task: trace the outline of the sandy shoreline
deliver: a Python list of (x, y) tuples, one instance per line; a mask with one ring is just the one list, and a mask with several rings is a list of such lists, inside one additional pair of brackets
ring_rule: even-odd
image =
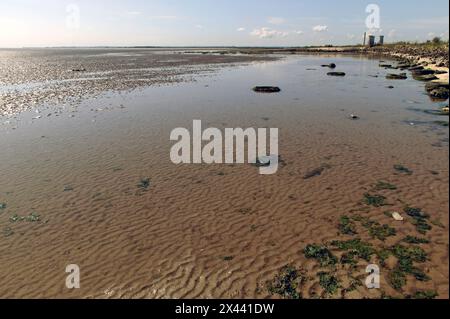
[[(34, 120), (25, 112), (18, 117), (16, 130), (12, 124), (1, 126), (0, 181), (0, 213), (0, 296), (8, 298), (253, 298), (420, 298), (428, 297), (449, 298), (448, 126), (443, 127), (445, 117), (426, 113), (440, 107), (423, 94), (423, 83), (410, 79), (394, 82), (386, 79), (387, 70), (379, 66), (379, 60), (333, 53), (324, 55), (289, 56), (272, 63), (276, 55), (260, 56), (261, 63), (252, 64), (254, 57), (247, 56), (246, 66), (203, 73), (204, 67), (182, 68), (193, 72), (194, 80), (168, 86), (153, 85), (124, 93), (119, 90), (105, 96), (83, 99), (78, 108), (42, 112), (42, 117)], [(169, 158), (171, 129), (189, 126), (193, 119), (202, 119), (206, 125), (223, 129), (229, 127), (279, 127), (283, 166), (277, 175), (262, 178), (253, 165), (174, 165)], [(368, 290), (364, 285), (369, 261), (382, 265), (382, 290)], [(82, 290), (65, 290), (65, 266), (78, 263), (82, 272)], [(221, 55), (195, 54), (186, 59), (171, 54), (160, 58), (169, 65), (175, 61), (230, 59)], [(276, 95), (259, 95), (250, 90), (256, 84), (280, 85), (282, 92)], [(348, 72), (346, 77), (338, 80), (327, 75), (328, 70), (320, 65), (333, 62), (337, 64), (337, 70)], [(122, 69), (135, 57), (122, 51), (125, 57), (105, 58), (109, 61), (123, 61)], [(296, 281), (296, 292), (281, 284), (284, 279)], [(125, 73), (124, 80), (139, 79), (143, 74), (141, 70), (134, 74)], [(397, 221), (391, 216), (394, 211), (402, 215), (404, 221)], [(361, 119), (353, 121), (348, 115), (355, 112)], [(100, 71), (107, 67), (94, 62)]]

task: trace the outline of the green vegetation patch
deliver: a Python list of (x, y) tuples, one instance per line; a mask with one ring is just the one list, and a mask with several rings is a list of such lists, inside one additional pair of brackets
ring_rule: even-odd
[(398, 258), (398, 262), (397, 266), (391, 273), (389, 278), (392, 285), (394, 289), (399, 290), (406, 284), (407, 279), (407, 275), (411, 275), (415, 277), (418, 281), (429, 281), (430, 279), (424, 272), (414, 266), (414, 262), (420, 263), (424, 263), (427, 259), (427, 254), (422, 248), (418, 247), (406, 247), (402, 245), (397, 245), (392, 248), (392, 254)]
[(145, 190), (147, 190), (150, 186), (151, 182), (150, 178), (141, 178), (141, 179), (138, 185), (138, 188)]
[(393, 228), (388, 225), (381, 225), (377, 223), (376, 223), (371, 227), (369, 228), (369, 232), (372, 237), (384, 241), (389, 237), (397, 236), (396, 235), (397, 233), (395, 228)]
[(363, 242), (359, 239), (353, 239), (355, 240), (343, 241), (334, 241), (330, 244), (340, 250), (350, 252), (351, 256), (361, 258), (367, 261), (370, 261), (372, 256), (377, 252), (370, 243)]
[(336, 293), (340, 287), (339, 281), (335, 276), (328, 272), (322, 272), (318, 274), (319, 276), (319, 280), (320, 286), (324, 289), (327, 294), (332, 295), (336, 294)]
[(347, 216), (341, 216), (339, 226), (338, 225), (339, 231), (343, 234), (348, 235), (352, 235), (352, 236), (357, 234), (356, 226), (354, 222)]
[(410, 244), (429, 244), (430, 242), (430, 241), (424, 238), (420, 238), (413, 236), (407, 236), (403, 241)]
[(432, 290), (429, 290), (425, 291), (419, 291), (417, 292), (413, 295), (408, 297), (408, 299), (429, 299), (427, 300), (435, 299), (439, 296), (437, 292)]
[(375, 190), (379, 191), (384, 190), (397, 190), (397, 186), (394, 185), (384, 181), (380, 181), (376, 184), (375, 189)]
[(413, 171), (402, 165), (395, 165), (394, 168), (397, 172), (408, 175), (412, 175), (413, 173)]
[(386, 200), (387, 198), (383, 196), (379, 195), (372, 195), (368, 193), (364, 194), (364, 203), (367, 205), (377, 207), (387, 206)]
[(315, 259), (319, 261), (322, 268), (323, 267), (324, 267), (336, 265), (337, 261), (337, 257), (333, 255), (326, 246), (320, 245), (309, 245), (305, 248), (304, 253), (306, 258), (311, 259)]
[(278, 295), (286, 299), (298, 299), (303, 298), (298, 288), (302, 286), (306, 281), (307, 278), (304, 272), (290, 265), (287, 265), (281, 269), (272, 281), (268, 281), (266, 284), (268, 291), (271, 295)]
[(428, 220), (430, 217), (429, 215), (422, 211), (422, 209), (418, 208), (406, 207), (404, 210), (407, 215), (413, 218), (413, 223), (416, 227), (417, 231), (422, 234), (426, 234), (428, 231), (432, 230), (432, 226), (428, 224)]

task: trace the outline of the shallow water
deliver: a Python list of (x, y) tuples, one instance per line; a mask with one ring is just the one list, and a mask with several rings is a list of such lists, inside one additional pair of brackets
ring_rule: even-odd
[[(376, 180), (389, 180), (400, 188), (392, 197), (393, 209), (401, 210), (405, 203), (424, 207), (448, 228), (448, 128), (434, 122), (449, 119), (424, 112), (436, 109), (442, 104), (433, 103), (425, 93), (424, 84), (410, 78), (405, 81), (387, 81), (384, 76), (390, 71), (379, 68), (379, 61), (356, 56), (305, 56), (286, 56), (277, 62), (260, 62), (197, 74), (194, 82), (143, 88), (128, 92), (105, 92), (101, 97), (83, 100), (80, 105), (46, 105), (12, 118), (0, 117), (0, 203), (7, 203), (7, 209), (0, 212), (0, 228), (12, 228), (14, 234), (0, 240), (0, 296), (89, 297), (266, 297), (259, 287), (280, 267), (296, 259), (307, 267), (308, 263), (299, 253), (306, 243), (333, 239), (336, 233), (335, 220), (355, 207), (362, 196)], [(193, 119), (202, 120), (204, 126), (221, 128), (275, 127), (280, 129), (280, 153), (286, 164), (276, 176), (262, 177), (249, 165), (193, 165), (175, 166), (170, 161), (170, 131), (177, 127), (191, 128)], [(427, 285), (448, 296), (448, 232), (434, 229), (431, 235), (433, 246), (430, 250), (433, 281)], [(87, 275), (82, 290), (73, 292), (64, 290), (64, 268), (67, 263), (79, 263)], [(46, 223), (30, 224), (11, 224), (8, 218), (14, 214), (25, 215), (37, 211)], [(276, 85), (283, 90), (278, 94), (256, 94), (251, 89), (256, 85)], [(321, 176), (307, 182), (302, 176), (324, 163), (331, 167)], [(327, 77), (329, 69), (319, 67), (332, 62), (337, 63), (336, 71), (346, 72), (346, 78)], [(414, 176), (401, 176), (392, 169), (395, 164), (403, 164), (414, 171)], [(149, 191), (143, 191), (136, 186), (143, 177), (152, 179)], [(399, 234), (410, 234), (412, 225), (405, 225), (398, 228)], [(41, 269), (31, 283), (26, 281), (37, 269)], [(235, 256), (232, 262), (224, 263), (223, 256)], [(348, 117), (354, 113), (361, 118), (355, 121)], [(371, 215), (380, 219), (380, 212), (375, 210)], [(356, 297), (372, 296), (360, 291)]]

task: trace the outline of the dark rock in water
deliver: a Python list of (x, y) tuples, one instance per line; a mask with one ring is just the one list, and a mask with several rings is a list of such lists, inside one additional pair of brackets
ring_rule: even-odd
[(396, 87), (392, 86), (389, 86), (386, 88), (390, 89), (394, 89)]
[(380, 64), (379, 66), (383, 68), (392, 68), (392, 65), (390, 64)]
[(73, 71), (71, 72), (86, 72), (86, 69), (82, 68), (76, 68), (71, 70)]
[(439, 79), (434, 75), (413, 75), (413, 78), (416, 80), (420, 81), (427, 82)]
[(425, 68), (423, 66), (417, 65), (418, 66), (414, 66), (410, 68), (409, 67), (409, 71), (413, 71), (422, 70)]
[(330, 72), (326, 74), (329, 76), (339, 76), (341, 77), (346, 76), (346, 73), (342, 72)]
[(253, 88), (254, 93), (255, 92), (262, 93), (276, 93), (281, 92), (281, 89), (279, 87), (265, 86), (257, 86)]
[(336, 64), (332, 63), (331, 64), (323, 65), (322, 66), (322, 67), (326, 67), (334, 69), (335, 67), (336, 69)]
[(432, 99), (437, 100), (447, 100), (449, 97), (449, 89), (444, 87), (438, 87), (428, 92), (429, 95)]
[(437, 75), (442, 74), (446, 74), (449, 72), (442, 70), (436, 70), (435, 73)]
[(430, 82), (425, 85), (426, 92), (430, 92), (436, 89), (440, 88), (444, 88), (448, 90), (450, 89), (450, 87), (449, 83), (435, 82)]
[(404, 69), (402, 70), (410, 68), (412, 66), (409, 64), (400, 64), (395, 67), (398, 69)]
[(386, 77), (386, 79), (393, 80), (406, 80), (407, 78), (407, 77), (406, 73), (402, 73), (400, 74), (388, 74)]
[(354, 114), (351, 114), (350, 117), (350, 119), (355, 120), (359, 120), (360, 118), (360, 117)]
[(432, 75), (436, 73), (436, 71), (428, 69), (423, 69), (421, 70), (415, 70), (412, 72), (414, 76), (418, 75), (416, 76), (427, 75)]

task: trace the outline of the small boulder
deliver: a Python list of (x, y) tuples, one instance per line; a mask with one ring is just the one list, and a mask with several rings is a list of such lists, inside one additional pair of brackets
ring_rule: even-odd
[(393, 80), (406, 80), (407, 78), (407, 77), (406, 73), (402, 73), (400, 74), (388, 74), (386, 77), (386, 79)]
[(337, 67), (336, 64), (332, 63), (330, 64), (326, 64), (321, 66), (323, 67), (327, 67), (333, 69)]
[(259, 93), (277, 93), (281, 92), (281, 89), (279, 87), (267, 86), (257, 86), (253, 88), (253, 91)]
[(336, 76), (341, 77), (346, 76), (346, 73), (342, 72), (330, 72), (326, 74), (329, 76)]

